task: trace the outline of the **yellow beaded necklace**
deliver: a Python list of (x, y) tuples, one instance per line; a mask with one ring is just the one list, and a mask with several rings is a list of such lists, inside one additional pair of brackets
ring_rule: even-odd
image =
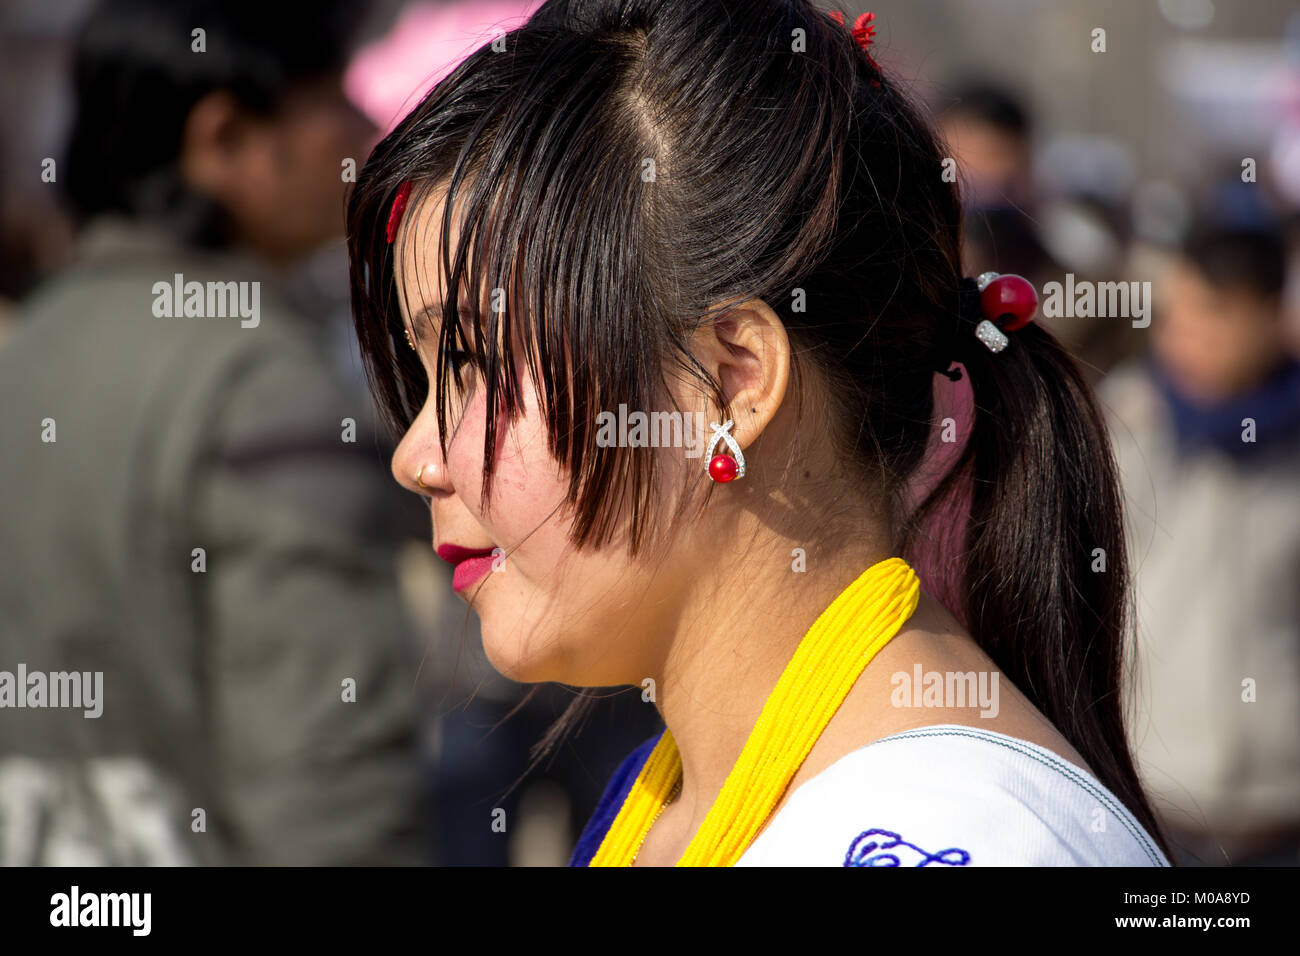
[[(729, 866), (740, 858), (761, 829), (823, 730), (873, 656), (898, 633), (918, 605), (920, 585), (915, 572), (901, 558), (889, 558), (870, 567), (838, 596), (810, 627), (768, 698), (740, 756), (700, 828), (676, 865), (681, 866)], [(631, 864), (650, 829), (682, 779), (681, 758), (671, 734), (666, 730), (639, 773), (590, 866), (626, 866)]]

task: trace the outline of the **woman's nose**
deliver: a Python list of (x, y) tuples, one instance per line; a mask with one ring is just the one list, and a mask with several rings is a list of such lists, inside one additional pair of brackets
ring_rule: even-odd
[(435, 492), (449, 490), (447, 470), (435, 433), (420, 429), (418, 420), (402, 439), (394, 453), (391, 465), (392, 474), (400, 485), (418, 494), (429, 496)]

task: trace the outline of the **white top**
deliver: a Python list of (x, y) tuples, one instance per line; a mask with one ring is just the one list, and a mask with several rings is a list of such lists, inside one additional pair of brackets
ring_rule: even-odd
[(1169, 866), (1168, 860), (1137, 820), (1095, 777), (1037, 744), (984, 729), (950, 724), (915, 729), (880, 739), (844, 757), (799, 787), (735, 866), (893, 866), (998, 865)]

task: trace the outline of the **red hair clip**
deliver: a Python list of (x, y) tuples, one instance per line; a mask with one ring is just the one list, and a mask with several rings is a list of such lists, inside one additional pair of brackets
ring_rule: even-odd
[(411, 192), (411, 185), (410, 181), (403, 181), (399, 187), (388, 217), (386, 229), (387, 242), (391, 244), (395, 241), (396, 235)]
[[(871, 24), (875, 17), (873, 12), (867, 12), (862, 14), (857, 18), (851, 31), (854, 39), (865, 52), (871, 44), (875, 34), (875, 27)], [(841, 11), (833, 11), (828, 15), (839, 24), (844, 26), (844, 17)]]
[[(879, 71), (879, 67), (867, 51), (874, 39), (875, 29), (873, 22), (876, 15), (870, 11), (857, 16), (851, 31), (853, 39), (866, 54), (868, 61), (875, 70)], [(829, 13), (830, 18), (840, 25), (844, 26), (844, 17), (842, 12), (836, 10)], [(875, 80), (872, 85), (880, 85)]]

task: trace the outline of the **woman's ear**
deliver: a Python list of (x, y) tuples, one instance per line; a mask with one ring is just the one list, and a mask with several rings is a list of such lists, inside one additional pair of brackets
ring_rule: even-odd
[(767, 303), (757, 297), (737, 302), (719, 313), (716, 318), (705, 321), (693, 336), (692, 348), (696, 359), (721, 382), (723, 396), (730, 405), (736, 423), (732, 433), (741, 447), (748, 447), (767, 426), (784, 401), (790, 374), (791, 348), (784, 324)]

